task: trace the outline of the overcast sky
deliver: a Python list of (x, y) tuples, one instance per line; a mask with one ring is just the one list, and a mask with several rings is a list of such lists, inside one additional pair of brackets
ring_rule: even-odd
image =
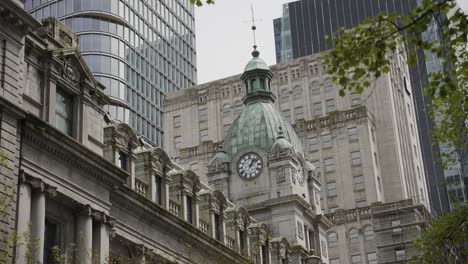
[[(291, 2), (293, 0), (215, 0), (216, 4), (212, 5), (204, 5), (196, 9), (196, 40), (198, 79), (198, 83), (200, 84), (238, 74), (242, 73), (244, 67), (250, 59), (253, 42), (251, 27), (251, 11), (250, 6), (253, 6), (257, 29), (256, 34), (257, 44), (260, 51), (260, 57), (265, 60), (267, 64), (272, 65), (276, 63), (275, 54), (273, 28), (273, 19), (281, 16), (283, 3)], [(457, 0), (459, 4), (464, 10), (468, 10), (468, 0)]]

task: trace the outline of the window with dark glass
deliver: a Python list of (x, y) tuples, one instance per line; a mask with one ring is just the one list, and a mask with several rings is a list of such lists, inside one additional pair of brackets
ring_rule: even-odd
[(119, 167), (123, 170), (128, 171), (128, 154), (122, 151), (119, 151)]
[(72, 97), (64, 93), (57, 89), (56, 98), (56, 108), (55, 112), (56, 122), (56, 127), (63, 132), (72, 137), (73, 117), (73, 112), (72, 114), (73, 106)]
[(268, 264), (268, 245), (266, 241), (265, 244), (261, 246), (262, 262), (262, 264)]
[(214, 238), (218, 240), (221, 240), (221, 222), (220, 215), (218, 214), (214, 214), (214, 229), (215, 235), (214, 233)]
[(61, 246), (59, 244), (60, 233), (59, 232), (59, 226), (55, 223), (46, 218), (45, 223), (45, 232), (44, 230), (45, 235), (44, 248), (44, 263), (55, 263), (54, 260), (54, 254), (52, 251), (53, 247), (57, 246)]
[(239, 230), (239, 248), (241, 253), (243, 253), (243, 252), (245, 248), (245, 243), (244, 238), (245, 240), (245, 234), (244, 230)]
[(156, 176), (155, 179), (155, 195), (156, 203), (160, 205), (162, 205), (162, 178), (158, 176)]
[(193, 224), (193, 200), (191, 196), (186, 196), (187, 216), (187, 221), (191, 224)]

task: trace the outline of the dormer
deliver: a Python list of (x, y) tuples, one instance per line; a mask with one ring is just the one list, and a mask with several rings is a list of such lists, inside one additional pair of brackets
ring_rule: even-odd
[(125, 123), (114, 123), (104, 128), (104, 157), (129, 174), (130, 176), (126, 184), (133, 189), (135, 189), (135, 163), (137, 157), (135, 151), (141, 144), (140, 140), (133, 129)]
[(272, 234), (270, 229), (267, 224), (261, 223), (252, 223), (249, 228), (251, 235), (250, 239), (251, 247), (251, 255), (254, 256), (255, 262), (257, 264), (272, 264), (271, 255), (272, 250), (271, 239)]
[(287, 264), (291, 263), (290, 252), (291, 254), (291, 247), (288, 241), (288, 240), (283, 237), (276, 237), (271, 240), (272, 248), (272, 254), (271, 258), (272, 260), (272, 264)]
[(239, 252), (241, 254), (247, 257), (251, 256), (250, 255), (250, 237), (251, 235), (249, 227), (253, 220), (247, 210), (243, 207), (231, 207), (226, 211), (228, 221), (226, 227), (227, 233), (231, 236), (235, 238), (236, 243), (235, 247)]
[[(200, 199), (198, 192), (202, 189), (201, 184), (198, 176), (192, 170), (188, 170), (174, 171), (174, 170), (168, 175), (172, 178), (169, 189), (170, 195), (169, 208), (171, 211), (176, 210), (175, 207), (179, 207), (179, 211), (178, 215), (183, 219), (194, 226), (198, 227), (199, 223), (199, 211), (198, 206)], [(173, 208), (171, 208), (171, 203), (173, 204)]]
[(226, 243), (225, 239), (226, 235), (226, 230), (225, 226), (226, 218), (226, 210), (228, 207), (228, 202), (226, 198), (222, 192), (218, 190), (204, 190), (200, 192), (201, 201), (200, 202), (200, 218), (208, 228), (208, 234), (214, 238), (222, 243)]
[(172, 161), (166, 152), (162, 148), (157, 147), (146, 149), (136, 154), (137, 158), (135, 168), (135, 190), (142, 195), (152, 200), (152, 201), (169, 210), (169, 184), (171, 180), (169, 173), (174, 167)]

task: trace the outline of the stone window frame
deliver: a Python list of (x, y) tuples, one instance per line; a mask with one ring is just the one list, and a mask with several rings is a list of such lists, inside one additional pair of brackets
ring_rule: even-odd
[(333, 140), (332, 135), (331, 133), (321, 134), (322, 142), (322, 148), (325, 149), (332, 148), (333, 146)]
[(174, 116), (173, 117), (173, 128), (178, 128), (182, 126), (182, 124), (181, 115), (176, 115)]
[(180, 149), (180, 147), (182, 144), (182, 136), (174, 136), (173, 141), (174, 139), (174, 148), (176, 149)]
[(359, 233), (358, 229), (353, 227), (354, 228), (351, 228), (348, 232), (348, 234), (350, 242), (355, 242), (359, 240)]
[(327, 237), (327, 241), (328, 247), (336, 247), (338, 244), (338, 234), (336, 232), (332, 231), (333, 232), (328, 233)]
[(368, 252), (367, 254), (367, 258), (368, 264), (375, 264), (379, 263), (377, 261), (377, 257), (376, 252)]
[(375, 234), (372, 226), (368, 225), (369, 226), (364, 227), (364, 237), (366, 241), (370, 241), (375, 239)]
[(357, 176), (353, 176), (353, 181), (354, 191), (356, 192), (360, 191), (364, 191), (365, 189), (365, 179), (363, 175), (355, 175)]
[(324, 158), (324, 165), (325, 173), (331, 173), (335, 171), (335, 166), (334, 157), (326, 157), (328, 158)]
[(361, 254), (354, 254), (356, 255), (352, 255), (351, 258), (351, 264), (361, 264), (362, 262), (362, 258)]
[(351, 165), (353, 167), (359, 166), (362, 166), (362, 160), (361, 151), (359, 150), (355, 151), (351, 151), (350, 153)]
[(337, 195), (337, 190), (336, 181), (332, 181), (327, 183), (327, 197), (331, 198), (332, 197), (336, 197)]
[(330, 98), (325, 101), (326, 109), (326, 113), (328, 113), (333, 112), (337, 110), (336, 103), (336, 99), (334, 98)]
[(202, 129), (199, 131), (200, 141), (200, 142), (204, 142), (209, 140), (209, 132), (207, 128), (206, 129)]
[(355, 125), (354, 127), (350, 127), (347, 129), (348, 133), (348, 141), (351, 142), (355, 142), (359, 141), (359, 132), (357, 127)]

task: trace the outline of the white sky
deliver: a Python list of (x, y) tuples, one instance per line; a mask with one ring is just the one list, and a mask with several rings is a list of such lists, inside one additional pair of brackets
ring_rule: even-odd
[[(291, 2), (291, 0), (216, 0), (214, 5), (205, 5), (196, 8), (196, 41), (198, 77), (198, 83), (200, 84), (242, 73), (244, 67), (251, 58), (250, 52), (252, 51), (253, 40), (251, 28), (251, 13), (250, 5), (253, 5), (257, 28), (256, 33), (257, 44), (260, 52), (260, 57), (265, 60), (267, 64), (271, 65), (276, 64), (274, 43), (273, 24), (273, 19), (281, 16), (283, 3)], [(468, 0), (457, 0), (462, 9), (468, 10)]]

